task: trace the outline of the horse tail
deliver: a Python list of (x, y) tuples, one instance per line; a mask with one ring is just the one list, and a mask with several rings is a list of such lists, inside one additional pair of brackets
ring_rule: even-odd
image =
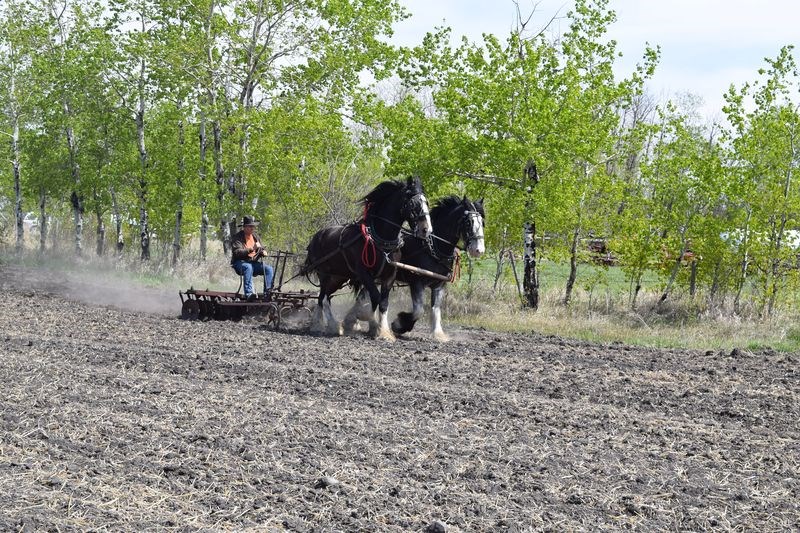
[(304, 261), (299, 270), (299, 275), (305, 276), (307, 278), (316, 271), (317, 264), (317, 257), (315, 252), (317, 248), (316, 244), (320, 234), (318, 231), (312, 238), (306, 249), (306, 256)]
[(308, 277), (313, 271), (313, 265), (310, 254), (307, 253), (304, 263), (300, 267), (299, 271), (299, 275)]

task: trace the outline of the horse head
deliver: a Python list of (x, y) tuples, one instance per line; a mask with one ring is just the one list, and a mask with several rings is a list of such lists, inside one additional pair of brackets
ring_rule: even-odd
[(485, 212), (482, 199), (473, 202), (469, 200), (465, 196), (462, 201), (465, 208), (462, 220), (462, 237), (465, 243), (465, 248), (471, 257), (478, 257), (485, 252), (484, 232)]
[(484, 253), (485, 249), (484, 240), (484, 222), (485, 214), (482, 199), (474, 202), (465, 197), (461, 198), (455, 195), (451, 195), (438, 200), (431, 212), (431, 217), (433, 221), (436, 234), (433, 237), (434, 254), (446, 257), (450, 255), (459, 242), (463, 241), (465, 248), (472, 257), (477, 257)]
[(433, 230), (428, 202), (425, 196), (420, 178), (417, 176), (407, 178), (405, 189), (405, 202), (403, 206), (403, 217), (414, 230), (414, 236), (425, 239), (429, 237)]

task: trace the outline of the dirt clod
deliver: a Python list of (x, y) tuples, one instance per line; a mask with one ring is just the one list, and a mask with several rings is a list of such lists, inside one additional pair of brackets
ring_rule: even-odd
[(446, 524), (438, 520), (434, 520), (426, 526), (425, 531), (427, 533), (447, 533), (448, 529)]
[(340, 482), (336, 478), (329, 476), (324, 476), (318, 480), (315, 484), (315, 488), (327, 488), (339, 486)]

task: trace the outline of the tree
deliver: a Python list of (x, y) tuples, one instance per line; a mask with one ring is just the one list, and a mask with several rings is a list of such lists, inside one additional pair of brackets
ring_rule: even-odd
[(0, 7), (0, 53), (0, 80), (0, 86), (5, 89), (0, 95), (0, 107), (4, 112), (5, 123), (10, 131), (0, 130), (3, 134), (8, 135), (10, 142), (10, 158), (12, 169), (14, 196), (15, 241), (17, 250), (21, 250), (23, 243), (23, 205), (21, 167), (20, 131), (29, 99), (24, 90), (22, 81), (30, 67), (32, 50), (28, 42), (30, 35), (26, 27), (30, 16), (26, 6), (18, 2), (12, 1)]
[[(532, 205), (523, 171), (528, 161), (535, 161), (541, 180), (531, 194), (538, 214), (546, 214), (546, 224), (537, 224), (537, 230), (556, 239), (552, 254), (570, 258), (571, 271), (563, 300), (568, 304), (577, 273), (579, 242), (590, 231), (603, 231), (604, 213), (614, 189), (612, 177), (606, 171), (607, 161), (626, 156), (614, 147), (620, 119), (616, 110), (628, 104), (641, 91), (644, 79), (652, 74), (659, 53), (647, 50), (643, 63), (630, 78), (617, 82), (611, 69), (617, 54), (615, 41), (603, 42), (604, 33), (616, 17), (605, 2), (577, 1), (569, 31), (554, 43), (547, 41), (542, 30), (531, 37), (527, 28), (530, 18), (513, 31), (504, 45), (493, 35), (484, 35), (482, 46), (465, 42), (453, 51), (447, 44), (447, 29), (427, 36), (422, 46), (408, 53), (408, 64), (400, 73), (406, 83), (420, 94), (431, 93), (433, 108), (429, 113), (409, 98), (391, 107), (384, 120), (390, 144), (390, 171), (434, 176), (436, 190), (462, 186), (480, 195), (489, 194), (487, 205), (494, 228), (515, 227), (520, 231), (532, 215), (525, 210)], [(530, 265), (531, 254), (527, 254), (526, 272), (536, 272)], [(530, 293), (526, 298), (531, 305), (538, 298)], [(489, 237), (496, 241), (498, 230), (490, 230)]]
[[(758, 72), (764, 79), (737, 89), (733, 87), (728, 91), (724, 110), (731, 125), (728, 136), (734, 151), (731, 157), (740, 184), (737, 204), (744, 215), (740, 216), (742, 237), (740, 248), (741, 271), (738, 299), (751, 265), (755, 266), (762, 292), (759, 310), (768, 316), (773, 313), (779, 293), (786, 286), (787, 278), (797, 259), (792, 255), (797, 253), (786, 245), (787, 231), (800, 229), (800, 196), (795, 185), (800, 157), (800, 104), (792, 103), (792, 94), (797, 95), (799, 87), (796, 61), (791, 54), (793, 46), (782, 48), (777, 58), (766, 60), (768, 66)], [(747, 102), (751, 97), (756, 107), (748, 112)]]

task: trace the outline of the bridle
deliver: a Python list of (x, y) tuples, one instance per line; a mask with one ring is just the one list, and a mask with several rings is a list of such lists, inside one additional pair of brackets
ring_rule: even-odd
[(477, 210), (473, 209), (466, 212), (466, 217), (462, 218), (462, 228), (463, 230), (462, 237), (465, 243), (465, 248), (468, 248), (472, 242), (484, 237), (481, 231), (480, 235), (473, 229), (477, 227), (483, 228), (483, 217)]
[[(393, 240), (387, 240), (379, 237), (374, 227), (374, 221), (379, 220), (402, 230), (402, 223), (399, 224), (392, 220), (370, 213), (371, 204), (365, 204), (364, 214), (361, 221), (362, 230), (368, 238), (374, 241), (376, 246), (385, 252), (389, 252), (399, 249), (403, 244), (403, 232), (398, 230), (398, 237)], [(423, 221), (429, 218), (429, 209), (427, 199), (422, 191), (420, 191), (407, 198), (404, 203), (401, 209), (401, 213), (403, 221), (407, 221), (414, 227), (418, 222)]]
[(408, 221), (411, 226), (415, 227), (417, 223), (429, 219), (430, 213), (428, 201), (423, 192), (418, 192), (407, 199), (402, 208), (402, 213), (404, 220)]
[[(455, 242), (449, 241), (432, 233), (426, 240), (426, 244), (429, 254), (435, 259), (441, 262), (450, 262), (456, 257), (458, 248), (457, 245), (460, 239), (464, 241), (464, 247), (468, 248), (471, 242), (483, 237), (473, 230), (479, 223), (481, 228), (483, 223), (483, 218), (479, 211), (472, 204), (469, 209), (465, 209), (463, 214), (459, 221)], [(453, 247), (453, 251), (450, 255), (445, 255), (439, 252), (436, 248), (436, 240)], [(457, 210), (463, 209), (463, 205), (458, 205), (451, 213)]]

